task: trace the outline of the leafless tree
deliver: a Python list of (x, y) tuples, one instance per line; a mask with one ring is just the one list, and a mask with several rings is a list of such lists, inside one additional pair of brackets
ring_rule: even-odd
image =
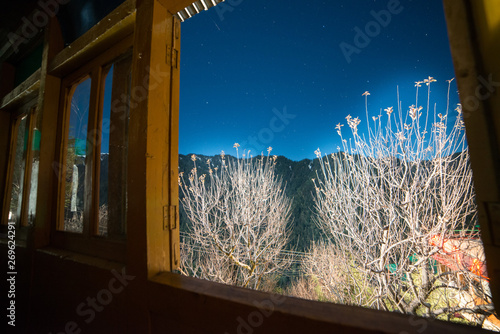
[[(315, 181), (315, 204), (318, 225), (328, 237), (329, 242), (315, 245), (304, 264), (306, 273), (316, 281), (322, 290), (316, 290), (322, 298), (336, 302), (410, 314), (449, 319), (457, 316), (476, 323), (490, 323), (497, 318), (488, 317), (494, 312), (488, 284), (483, 247), (476, 228), (477, 216), (472, 176), (460, 104), (456, 109), (458, 114), (454, 122), (447, 106), (445, 114), (434, 114), (430, 120), (429, 104), (430, 84), (436, 80), (431, 77), (417, 84), (417, 101), (404, 116), (399, 101), (396, 113), (392, 107), (385, 109), (386, 115), (373, 117), (366, 136), (358, 134), (359, 118), (346, 117), (350, 133), (349, 139), (343, 136), (341, 123), (336, 128), (343, 144), (338, 153), (325, 156), (316, 151), (321, 168)], [(427, 114), (422, 117), (422, 107), (418, 107), (418, 89), (424, 82), (427, 86)]]
[(187, 181), (180, 174), (179, 183), (182, 193), (181, 203), (191, 223), (189, 232), (184, 236), (181, 251), (181, 273), (187, 275), (223, 283), (256, 289), (269, 290), (273, 287), (280, 273), (288, 267), (291, 258), (279, 254), (286, 244), (289, 234), (287, 223), (290, 217), (290, 200), (286, 197), (282, 183), (275, 175), (276, 156), (270, 157), (271, 148), (268, 149), (268, 156), (253, 158), (244, 155), (242, 159), (238, 158), (238, 144), (235, 144), (237, 159), (231, 159), (222, 154), (221, 166), (215, 167), (207, 160), (209, 175), (199, 175), (196, 163), (196, 156), (192, 156), (194, 166)]

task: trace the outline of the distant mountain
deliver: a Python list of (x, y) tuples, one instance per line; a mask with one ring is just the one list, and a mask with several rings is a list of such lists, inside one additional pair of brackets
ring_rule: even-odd
[[(292, 200), (291, 211), (291, 235), (288, 248), (303, 251), (308, 249), (311, 241), (320, 239), (320, 232), (313, 220), (313, 215), (314, 205), (313, 196), (314, 188), (312, 179), (316, 177), (316, 172), (319, 168), (319, 161), (306, 159), (299, 161), (294, 161), (282, 156), (278, 156), (275, 171), (277, 176), (281, 178), (286, 186), (285, 191), (286, 195)], [(207, 156), (194, 154), (197, 156), (196, 165), (199, 175), (208, 173), (207, 159), (210, 159), (212, 167), (221, 165), (221, 158), (219, 155), (215, 156)], [(192, 154), (185, 155), (179, 154), (179, 172), (183, 172), (185, 176), (188, 176), (194, 165), (191, 159)], [(181, 229), (189, 224), (187, 217), (181, 209)], [(226, 155), (226, 159), (236, 159), (235, 157)]]

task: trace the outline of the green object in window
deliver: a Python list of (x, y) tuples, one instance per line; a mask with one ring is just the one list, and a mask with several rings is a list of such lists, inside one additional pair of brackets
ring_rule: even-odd
[(41, 134), (40, 130), (36, 129), (35, 128), (33, 132), (32, 147), (32, 151), (40, 151), (40, 146)]
[(77, 138), (75, 142), (75, 154), (78, 156), (85, 156), (86, 154), (86, 147), (87, 145), (86, 140), (81, 139)]

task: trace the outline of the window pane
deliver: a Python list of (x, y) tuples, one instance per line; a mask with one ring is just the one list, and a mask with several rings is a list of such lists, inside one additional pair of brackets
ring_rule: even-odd
[(27, 144), (28, 136), (26, 126), (28, 116), (24, 116), (19, 122), (17, 126), (17, 135), (15, 143), (14, 167), (13, 174), (11, 194), (10, 197), (9, 222), (16, 222), (16, 224), (20, 222), (22, 202), (23, 187)]
[(91, 80), (89, 78), (78, 84), (71, 98), (69, 126), (69, 132), (67, 141), (66, 158), (65, 193), (64, 212), (64, 231), (77, 232), (81, 233), (83, 230), (83, 215), (85, 195), (85, 175), (87, 168), (85, 161), (87, 150), (87, 134), (90, 91)]
[(130, 72), (131, 58), (129, 54), (113, 62), (104, 80), (104, 91), (102, 121), (102, 129), (100, 163), (99, 206), (99, 225), (97, 233), (102, 236), (124, 235), (126, 226), (126, 187), (127, 141), (129, 110)]
[(40, 138), (41, 134), (37, 127), (34, 127), (32, 135), (32, 156), (31, 177), (29, 198), (28, 209), (28, 219), (27, 221), (29, 225), (32, 225), (34, 221), (36, 213), (36, 203), (37, 199), (38, 179), (39, 167), (40, 145)]

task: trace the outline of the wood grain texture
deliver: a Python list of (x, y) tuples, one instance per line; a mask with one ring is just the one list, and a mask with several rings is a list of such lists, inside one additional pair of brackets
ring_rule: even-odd
[(62, 76), (67, 74), (79, 67), (80, 65), (89, 61), (103, 52), (110, 46), (129, 35), (134, 31), (135, 17), (135, 0), (126, 0), (117, 9), (104, 18), (87, 32), (55, 56), (51, 62), (49, 68), (49, 73), (56, 75)]
[[(163, 228), (163, 208), (171, 203), (171, 142), (172, 103), (178, 96), (172, 96), (172, 68), (167, 62), (167, 50), (172, 48), (174, 19), (158, 1), (154, 0), (137, 1), (137, 19), (133, 54), (129, 138), (128, 191), (129, 197), (128, 202), (133, 204), (128, 207), (127, 219), (128, 223), (129, 258), (132, 271), (143, 277), (151, 277), (162, 271), (170, 271), (172, 267), (170, 249), (170, 231)], [(178, 81), (173, 83), (178, 85)]]
[[(471, 167), (474, 173), (474, 181), (478, 211), (479, 222), (484, 245), (494, 304), (500, 305), (500, 211), (494, 208), (500, 208), (500, 152), (499, 148), (500, 132), (500, 97), (496, 86), (488, 87), (483, 83), (491, 78), (494, 83), (500, 82), (500, 65), (496, 55), (500, 50), (500, 26), (488, 23), (500, 21), (500, 12), (488, 7), (499, 5), (488, 0), (477, 1), (461, 0), (444, 0), (444, 6), (452, 55), (460, 97), (463, 109), (468, 144), (470, 152)], [(487, 12), (491, 17), (486, 21)], [(492, 92), (488, 90), (492, 88), (496, 90)]]
[(33, 239), (31, 247), (36, 248), (47, 246), (50, 242), (50, 233), (52, 225), (56, 217), (57, 183), (57, 175), (54, 169), (54, 165), (56, 148), (57, 127), (58, 123), (59, 99), (61, 86), (61, 79), (48, 74), (48, 65), (58, 52), (62, 51), (63, 45), (63, 41), (58, 21), (54, 18), (50, 22), (45, 31), (44, 42), (44, 47), (40, 72), (40, 92), (38, 96), (37, 109), (37, 127), (40, 131), (41, 135), (40, 145), (40, 155), (38, 183), (37, 206)]

